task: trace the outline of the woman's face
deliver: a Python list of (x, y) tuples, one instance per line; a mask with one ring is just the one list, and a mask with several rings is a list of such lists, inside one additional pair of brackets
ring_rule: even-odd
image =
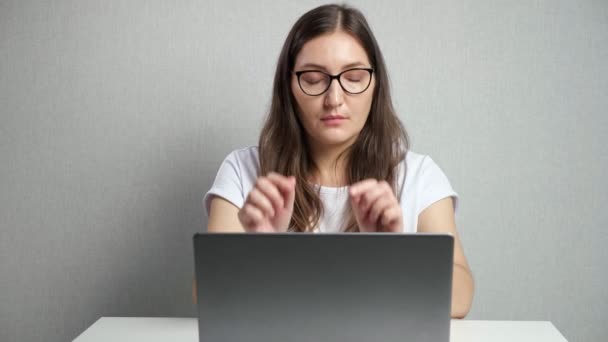
[[(370, 86), (361, 94), (351, 94), (344, 91), (336, 79), (332, 80), (329, 89), (321, 95), (311, 96), (303, 92), (298, 82), (297, 76), (293, 73), (291, 81), (291, 89), (299, 108), (298, 115), (310, 141), (318, 147), (327, 147), (353, 144), (364, 125), (370, 112), (375, 85), (375, 80), (372, 74)], [(352, 68), (371, 68), (367, 54), (360, 43), (350, 35), (339, 30), (332, 33), (319, 36), (307, 42), (303, 47), (296, 58), (294, 71), (315, 70), (335, 75)], [(312, 74), (303, 74), (300, 81), (306, 87), (314, 88), (319, 79)], [(348, 78), (344, 75), (342, 79), (344, 87), (349, 82), (357, 82), (361, 76), (367, 77), (365, 73), (355, 74)], [(330, 119), (330, 117), (342, 117), (342, 119)]]

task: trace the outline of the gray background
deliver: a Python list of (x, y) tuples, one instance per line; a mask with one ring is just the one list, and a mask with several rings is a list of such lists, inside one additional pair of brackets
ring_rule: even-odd
[[(70, 341), (101, 316), (194, 316), (190, 295), (193, 266), (191, 235), (204, 229), (206, 218), (200, 203), (222, 160), (231, 150), (256, 143), (261, 121), (268, 107), (275, 63), (289, 28), (301, 14), (322, 2), (316, 1), (179, 1), (6, 1), (0, 1), (0, 341)], [(461, 196), (458, 226), (477, 284), (473, 309), (467, 318), (490, 320), (549, 320), (571, 341), (601, 341), (608, 333), (604, 319), (608, 316), (608, 270), (607, 149), (602, 142), (608, 135), (608, 3), (604, 1), (368, 1), (351, 1), (365, 12), (384, 53), (392, 80), (395, 104), (413, 139), (413, 151), (433, 156)]]

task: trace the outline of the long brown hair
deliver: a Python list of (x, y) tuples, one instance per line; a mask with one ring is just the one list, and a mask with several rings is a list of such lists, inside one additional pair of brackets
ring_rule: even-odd
[[(320, 35), (333, 32), (339, 29), (357, 38), (365, 50), (371, 63), (376, 81), (371, 108), (368, 118), (356, 140), (343, 154), (346, 158), (346, 181), (350, 184), (369, 178), (387, 181), (396, 193), (397, 185), (396, 166), (404, 159), (409, 147), (409, 138), (393, 107), (390, 93), (388, 76), (382, 54), (366, 20), (359, 10), (344, 5), (331, 5), (321, 6), (311, 10), (298, 19), (287, 36), (278, 60), (274, 81), (271, 106), (259, 138), (260, 174), (265, 175), (272, 171), (288, 176), (293, 175), (296, 179), (296, 191), (293, 215), (290, 222), (289, 231), (303, 232), (311, 230), (317, 226), (324, 209), (319, 193), (319, 189), (308, 182), (309, 176), (318, 169), (312, 158), (304, 129), (297, 116), (298, 106), (292, 93), (290, 85), (295, 59), (305, 43)], [(352, 232), (359, 230), (351, 210), (347, 205), (349, 218), (344, 230)]]

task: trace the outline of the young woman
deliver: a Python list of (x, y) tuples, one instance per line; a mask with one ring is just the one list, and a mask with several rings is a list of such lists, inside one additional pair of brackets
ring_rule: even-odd
[(430, 157), (409, 151), (409, 139), (392, 106), (386, 67), (379, 47), (364, 17), (358, 10), (345, 6), (325, 5), (305, 13), (293, 26), (282, 48), (275, 75), (271, 107), (259, 138), (259, 146), (240, 149), (229, 154), (221, 165), (213, 185), (205, 197), (209, 232), (423, 232), (451, 233), (455, 238), (452, 316), (462, 318), (470, 311), (473, 294), (473, 279), (455, 225), (455, 214), (458, 196), (441, 170)]

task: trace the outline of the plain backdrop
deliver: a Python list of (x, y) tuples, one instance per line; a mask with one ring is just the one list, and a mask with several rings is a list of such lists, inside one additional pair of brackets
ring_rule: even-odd
[[(201, 203), (223, 158), (232, 150), (255, 144), (269, 103), (274, 69), (283, 40), (297, 18), (320, 1), (42, 1), (0, 0), (0, 341), (64, 341), (73, 339), (101, 316), (195, 316), (190, 290), (193, 273), (192, 234), (205, 229), (206, 219)], [(608, 333), (608, 276), (607, 146), (608, 128), (608, 1), (592, 1), (367, 1), (350, 1), (365, 13), (386, 58), (396, 108), (412, 139), (412, 150), (432, 157), (446, 173), (461, 198), (457, 224), (476, 282), (474, 305), (467, 319), (551, 321), (569, 341), (603, 341)]]

